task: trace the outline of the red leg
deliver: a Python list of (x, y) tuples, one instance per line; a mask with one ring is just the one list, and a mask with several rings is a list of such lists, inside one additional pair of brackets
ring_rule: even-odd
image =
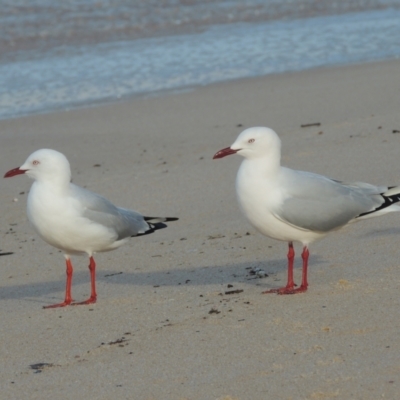
[(73, 303), (73, 305), (79, 305), (92, 304), (96, 303), (97, 296), (95, 286), (95, 273), (96, 265), (93, 256), (90, 257), (90, 262), (89, 267), (91, 279), (91, 296), (85, 301), (77, 303)]
[(294, 260), (295, 254), (292, 241), (288, 243), (289, 248), (287, 256), (288, 258), (288, 279), (286, 287), (274, 289), (262, 292), (264, 294), (274, 293), (281, 294), (291, 294), (295, 293), (295, 291), (294, 287), (296, 286), (294, 282), (293, 275), (293, 270)]
[(53, 308), (64, 307), (71, 304), (72, 303), (71, 290), (73, 271), (73, 269), (70, 258), (66, 258), (66, 287), (65, 298), (64, 302), (52, 305), (42, 307), (46, 309), (49, 308)]
[(308, 285), (307, 277), (308, 267), (309, 250), (308, 250), (307, 246), (304, 246), (302, 254), (303, 263), (302, 276), (302, 282), (300, 287), (294, 290), (297, 293), (303, 292), (307, 291)]

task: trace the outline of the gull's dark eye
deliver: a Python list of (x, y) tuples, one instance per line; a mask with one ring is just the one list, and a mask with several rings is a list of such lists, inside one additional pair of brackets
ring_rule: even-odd
[(37, 160), (35, 160), (31, 163), (34, 165), (38, 165), (40, 162)]
[(249, 138), (248, 143), (252, 143), (256, 140), (253, 138), (251, 139), (250, 140)]

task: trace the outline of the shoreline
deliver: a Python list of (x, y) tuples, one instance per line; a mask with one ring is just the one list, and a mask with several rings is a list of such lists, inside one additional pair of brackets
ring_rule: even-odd
[(161, 98), (192, 92), (198, 89), (210, 87), (221, 84), (226, 84), (244, 82), (258, 79), (271, 78), (302, 73), (311, 73), (326, 70), (334, 70), (349, 67), (361, 67), (365, 65), (371, 65), (387, 63), (395, 63), (399, 61), (399, 57), (381, 60), (373, 60), (362, 62), (339, 63), (334, 65), (320, 66), (308, 68), (301, 70), (294, 70), (270, 73), (266, 75), (245, 77), (241, 78), (234, 78), (223, 81), (209, 83), (202, 85), (193, 85), (183, 86), (179, 88), (165, 89), (152, 92), (145, 92), (136, 94), (126, 95), (119, 98), (115, 98), (107, 100), (100, 99), (96, 101), (88, 102), (82, 102), (81, 104), (71, 105), (67, 107), (61, 106), (42, 111), (6, 117), (0, 117), (0, 121), (5, 121), (38, 116), (44, 116), (56, 113), (61, 113), (84, 109), (90, 109), (98, 107), (104, 107), (148, 99), (155, 98)]
[(51, 109), (62, 109), (76, 106), (126, 97), (165, 90), (204, 85), (215, 82), (253, 76), (264, 76), (269, 73), (295, 70), (299, 71), (313, 67), (345, 64), (396, 58), (400, 52), (399, 43), (395, 40), (400, 10), (384, 10), (311, 18), (304, 23), (300, 20), (277, 21), (266, 24), (252, 24), (244, 23), (216, 26), (197, 34), (169, 36), (111, 43), (100, 43), (96, 46), (66, 47), (46, 52), (36, 58), (0, 64), (0, 81), (4, 93), (0, 97), (0, 115), (4, 117), (18, 114), (25, 115)]
[[(399, 324), (398, 320), (400, 275), (398, 242), (400, 215), (366, 220), (339, 231), (314, 244), (310, 250), (309, 291), (295, 296), (260, 295), (261, 291), (279, 286), (286, 280), (286, 244), (259, 235), (242, 217), (236, 200), (234, 184), (240, 157), (212, 160), (215, 152), (232, 144), (238, 133), (249, 126), (264, 125), (273, 128), (282, 139), (282, 165), (323, 174), (339, 180), (400, 185), (397, 162), (400, 143), (399, 105), (400, 60), (325, 68), (217, 83), (188, 92), (0, 121), (0, 166), (3, 173), (22, 164), (29, 154), (42, 147), (54, 148), (69, 157), (74, 183), (103, 195), (119, 206), (135, 209), (142, 213), (181, 218), (157, 233), (132, 240), (118, 250), (97, 255), (98, 302), (94, 305), (43, 311), (42, 306), (61, 300), (66, 279), (63, 255), (42, 241), (28, 224), (25, 209), (30, 180), (24, 176), (2, 180), (0, 196), (0, 251), (14, 253), (0, 258), (0, 309), (3, 364), (0, 368), (5, 398), (31, 399), (108, 398), (217, 400), (263, 400), (267, 398), (320, 399), (324, 398), (372, 400), (398, 396)], [(89, 275), (85, 257), (72, 257), (75, 273), (72, 287), (75, 300), (85, 299), (89, 291)], [(251, 268), (262, 268), (269, 276), (256, 280), (249, 272)], [(295, 278), (299, 282), (299, 247), (296, 243)], [(39, 374), (30, 366), (39, 363), (49, 364)], [(299, 127), (303, 124), (321, 122), (321, 126)], [(233, 295), (225, 292), (238, 289), (244, 291)]]

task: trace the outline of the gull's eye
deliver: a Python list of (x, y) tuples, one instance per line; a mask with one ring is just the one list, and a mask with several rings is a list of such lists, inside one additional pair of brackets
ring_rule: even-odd
[(31, 163), (34, 165), (38, 165), (40, 162), (37, 160), (35, 160)]
[(250, 140), (249, 138), (248, 143), (252, 143), (256, 140), (253, 138), (251, 139)]

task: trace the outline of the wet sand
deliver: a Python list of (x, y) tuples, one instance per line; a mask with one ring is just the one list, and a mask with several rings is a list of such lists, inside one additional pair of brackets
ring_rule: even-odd
[[(23, 176), (1, 181), (0, 253), (14, 252), (0, 257), (1, 368), (2, 397), (9, 399), (187, 399), (191, 400), (338, 399), (396, 399), (400, 388), (399, 299), (400, 274), (399, 261), (400, 215), (395, 214), (354, 224), (311, 246), (308, 293), (291, 296), (261, 295), (261, 291), (285, 284), (287, 245), (259, 235), (240, 213), (235, 197), (234, 180), (241, 160), (239, 155), (212, 161), (214, 152), (231, 144), (239, 132), (250, 126), (264, 125), (275, 129), (283, 141), (283, 165), (324, 174), (339, 180), (400, 185), (398, 159), (400, 140), (399, 96), (400, 61), (385, 62), (323, 69), (222, 83), (179, 93), (78, 110), (0, 121), (1, 143), (0, 169), (3, 173), (22, 164), (30, 153), (45, 146), (64, 152), (71, 162), (74, 183), (104, 195), (118, 205), (152, 215), (177, 216), (180, 220), (149, 236), (138, 238), (116, 251), (97, 255), (98, 275), (98, 304), (44, 311), (41, 307), (64, 299), (65, 269), (62, 253), (43, 242), (30, 226), (25, 213), (26, 197), (32, 181)], [(90, 288), (86, 257), (74, 257), (73, 297), (78, 301), (87, 298)], [(256, 279), (251, 270), (260, 267), (269, 276)], [(322, 125), (304, 128), (300, 125), (318, 122)], [(299, 282), (300, 269), (295, 270)]]

